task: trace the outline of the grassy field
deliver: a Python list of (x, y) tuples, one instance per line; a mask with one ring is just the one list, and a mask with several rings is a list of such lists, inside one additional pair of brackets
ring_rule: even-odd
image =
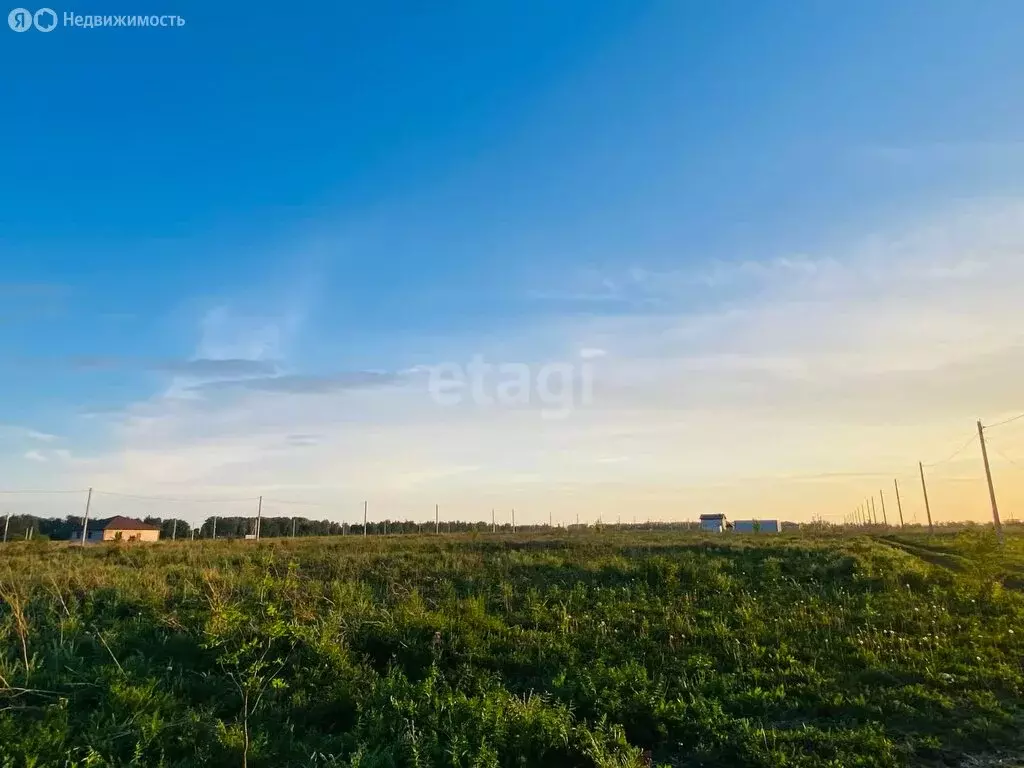
[(235, 541), (75, 547), (31, 541), (1, 548), (0, 765), (5, 766), (682, 766), (791, 766), (1013, 765), (1024, 748), (1024, 536), (1011, 536), (1002, 549), (982, 533), (928, 537), (700, 537), (685, 534), (585, 533), (570, 535), (296, 539), (262, 543)]

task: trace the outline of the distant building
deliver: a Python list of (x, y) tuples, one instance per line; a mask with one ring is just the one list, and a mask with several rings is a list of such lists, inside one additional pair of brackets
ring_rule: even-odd
[(779, 533), (780, 529), (779, 520), (738, 520), (733, 522), (733, 531), (739, 533)]
[[(123, 516), (116, 516), (111, 518), (92, 520), (87, 523), (86, 542), (95, 542), (121, 540), (126, 541), (158, 541), (160, 534), (161, 527)], [(72, 540), (82, 541), (82, 529), (77, 529), (72, 535)]]
[(699, 527), (701, 531), (720, 533), (726, 529), (727, 525), (725, 514), (701, 514), (699, 520)]

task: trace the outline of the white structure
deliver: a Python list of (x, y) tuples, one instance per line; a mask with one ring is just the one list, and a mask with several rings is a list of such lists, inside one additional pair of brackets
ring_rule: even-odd
[(774, 519), (769, 520), (751, 520), (735, 521), (733, 524), (733, 531), (739, 533), (780, 533), (780, 528), (779, 521)]
[(699, 520), (699, 527), (701, 531), (717, 533), (721, 533), (725, 530), (726, 524), (726, 517), (724, 514), (716, 513), (714, 514), (701, 514)]

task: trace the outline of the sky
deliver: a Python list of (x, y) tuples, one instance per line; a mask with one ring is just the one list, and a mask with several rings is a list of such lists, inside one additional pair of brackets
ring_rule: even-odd
[(77, 515), (94, 487), (93, 514), (174, 515), (197, 522), (212, 514), (249, 514), (262, 495), (266, 513), (358, 521), (366, 500), (372, 518), (461, 519), (515, 518), (521, 522), (688, 520), (711, 510), (732, 517), (843, 521), (872, 494), (894, 521), (896, 485), (906, 522), (925, 521), (918, 462), (924, 462), (933, 516), (940, 521), (992, 518), (975, 425), (983, 420), (1002, 517), (1024, 515), (1024, 419), (994, 426), (1024, 411), (1024, 48), (1018, 43), (1024, 8), (1014, 0), (857, 3), (651, 2), (327, 3), (294, 9), (262, 3), (119, 4), (95, 1), (56, 14), (175, 14), (183, 26), (0, 30), (0, 142), (5, 148), (0, 185), (0, 510)]

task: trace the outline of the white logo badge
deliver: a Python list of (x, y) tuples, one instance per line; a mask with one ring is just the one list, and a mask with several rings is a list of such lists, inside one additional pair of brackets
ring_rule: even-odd
[(31, 11), (23, 8), (15, 8), (8, 14), (8, 23), (10, 28), (17, 32), (24, 32), (31, 28), (33, 24), (33, 15)]
[(57, 19), (56, 14), (51, 8), (41, 8), (35, 12), (33, 19), (36, 29), (42, 32), (48, 32), (53, 30), (57, 25)]

